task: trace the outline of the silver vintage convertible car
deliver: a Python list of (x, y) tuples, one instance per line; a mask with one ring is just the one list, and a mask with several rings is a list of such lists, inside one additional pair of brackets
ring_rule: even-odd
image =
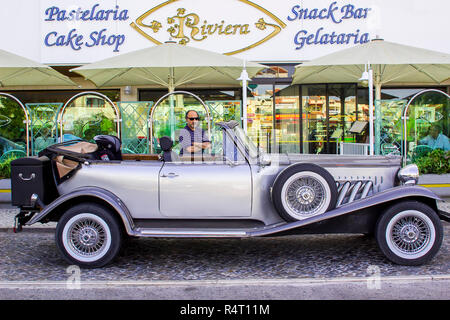
[(112, 261), (118, 252), (124, 237), (245, 237), (274, 236), (311, 233), (353, 233), (374, 234), (381, 250), (394, 264), (419, 265), (427, 262), (437, 254), (443, 240), (443, 226), (440, 219), (449, 220), (448, 213), (437, 210), (438, 197), (427, 189), (416, 185), (419, 171), (415, 165), (401, 167), (401, 158), (397, 156), (358, 156), (279, 154), (266, 154), (254, 145), (235, 121), (215, 123), (222, 137), (214, 155), (180, 155), (172, 150), (173, 140), (167, 136), (160, 138), (161, 155), (121, 155), (120, 140), (113, 136), (97, 136), (94, 143), (83, 141), (70, 141), (51, 146), (41, 152), (39, 157), (28, 157), (12, 161), (12, 202), (21, 209), (16, 218), (17, 229), (40, 222), (56, 221), (56, 243), (63, 257), (70, 263), (89, 268), (100, 267)]

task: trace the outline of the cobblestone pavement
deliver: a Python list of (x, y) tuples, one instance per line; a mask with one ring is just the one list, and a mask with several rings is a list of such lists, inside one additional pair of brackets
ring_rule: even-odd
[[(448, 275), (450, 270), (450, 223), (444, 222), (445, 233), (442, 248), (436, 257), (427, 265), (416, 267), (398, 266), (387, 261), (379, 250), (373, 238), (361, 235), (307, 235), (272, 238), (226, 239), (137, 239), (127, 241), (126, 245), (114, 263), (101, 269), (81, 270), (81, 281), (140, 281), (163, 280), (207, 280), (252, 279), (324, 278), (347, 277), (368, 277), (369, 267), (378, 266), (381, 276)], [(9, 232), (0, 232), (0, 281), (60, 281), (68, 279), (67, 264), (58, 254), (52, 230), (48, 229), (43, 232), (24, 232), (16, 234)]]

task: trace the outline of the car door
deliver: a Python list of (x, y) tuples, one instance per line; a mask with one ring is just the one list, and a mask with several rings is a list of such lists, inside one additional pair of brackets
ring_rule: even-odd
[(164, 216), (176, 218), (214, 218), (247, 217), (251, 216), (252, 186), (252, 179), (250, 165), (234, 144), (233, 139), (224, 139), (223, 151), (214, 157), (203, 156), (203, 160), (191, 162), (182, 161), (176, 162), (166, 162), (161, 169), (159, 177), (159, 187), (160, 213)]

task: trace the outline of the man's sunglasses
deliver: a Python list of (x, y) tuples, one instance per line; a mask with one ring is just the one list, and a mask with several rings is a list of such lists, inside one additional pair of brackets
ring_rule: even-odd
[(188, 119), (191, 121), (197, 120), (198, 122), (199, 118), (200, 117), (189, 117)]

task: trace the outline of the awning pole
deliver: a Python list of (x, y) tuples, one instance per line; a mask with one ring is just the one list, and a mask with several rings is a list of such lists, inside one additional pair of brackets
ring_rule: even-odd
[(250, 79), (246, 70), (245, 60), (244, 59), (243, 69), (240, 76), (237, 80), (242, 82), (242, 107), (243, 113), (242, 117), (243, 127), (244, 132), (247, 133), (247, 81), (250, 80)]
[(370, 148), (369, 153), (370, 155), (374, 155), (374, 109), (373, 88), (373, 71), (370, 65), (370, 63), (368, 63), (368, 76), (369, 98), (369, 140)]

